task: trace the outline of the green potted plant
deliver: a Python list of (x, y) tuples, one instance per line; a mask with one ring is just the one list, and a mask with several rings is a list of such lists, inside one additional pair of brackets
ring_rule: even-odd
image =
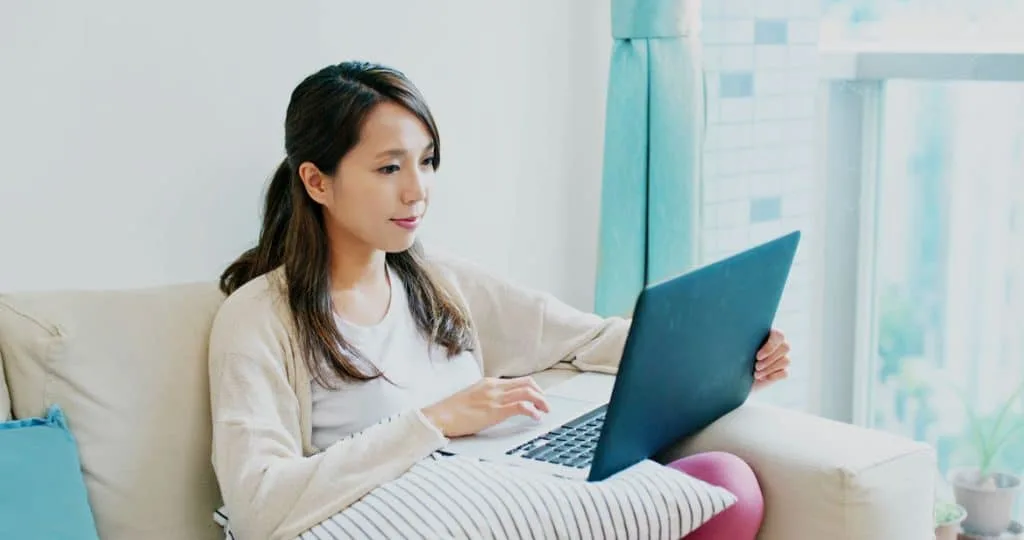
[(935, 507), (935, 540), (957, 540), (960, 530), (961, 524), (967, 516), (967, 511), (963, 506), (951, 501), (937, 501)]
[(1021, 476), (1015, 472), (996, 470), (997, 461), (1003, 452), (1016, 438), (1024, 434), (1024, 416), (1014, 410), (1024, 392), (1022, 383), (993, 416), (979, 417), (970, 406), (966, 408), (972, 436), (971, 442), (979, 461), (977, 466), (955, 469), (950, 474), (956, 502), (966, 510), (967, 516), (962, 525), (966, 532), (984, 536), (998, 536), (1007, 531), (1011, 524), (1013, 511), (1022, 486)]

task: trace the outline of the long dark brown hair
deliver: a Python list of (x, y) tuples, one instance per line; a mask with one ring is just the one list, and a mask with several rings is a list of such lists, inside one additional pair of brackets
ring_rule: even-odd
[[(225, 269), (220, 278), (220, 289), (228, 295), (249, 281), (283, 265), (289, 304), (300, 346), (311, 376), (322, 385), (334, 388), (334, 381), (367, 381), (381, 376), (381, 372), (342, 336), (335, 323), (330, 288), (330, 248), (324, 224), (324, 210), (307, 193), (297, 172), (300, 164), (309, 161), (327, 175), (334, 175), (341, 158), (357, 144), (365, 118), (380, 102), (397, 103), (418, 117), (428, 129), (434, 145), (434, 169), (440, 164), (440, 144), (437, 126), (420, 92), (401, 72), (384, 66), (362, 62), (345, 62), (324, 68), (303, 80), (292, 92), (285, 119), (285, 157), (270, 181), (266, 194), (262, 226), (257, 245), (247, 251)], [(386, 261), (403, 282), (417, 327), (434, 343), (442, 345), (451, 357), (472, 347), (470, 322), (466, 313), (430, 273), (418, 241), (408, 251), (386, 254)]]

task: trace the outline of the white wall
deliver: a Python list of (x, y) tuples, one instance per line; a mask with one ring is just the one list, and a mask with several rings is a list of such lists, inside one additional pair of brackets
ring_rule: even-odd
[(425, 235), (430, 242), (469, 257), (520, 282), (550, 290), (579, 307), (591, 307), (597, 234), (605, 86), (609, 48), (608, 0), (478, 2), (473, 0), (382, 2), (205, 2), (198, 0), (153, 3), (120, 0), (66, 1), (4, 3), (0, 16), (0, 290), (129, 287), (215, 278), (226, 263), (255, 240), (264, 181), (283, 156), (283, 115), (291, 89), (302, 77), (329, 63), (355, 58), (385, 62), (406, 71), (425, 93), (439, 122), (445, 154)]

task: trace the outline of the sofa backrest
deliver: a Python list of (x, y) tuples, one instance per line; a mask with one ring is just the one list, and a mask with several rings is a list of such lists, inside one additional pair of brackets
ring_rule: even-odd
[(223, 298), (213, 283), (203, 283), (134, 290), (53, 292), (0, 295), (0, 352), (6, 372), (14, 418), (41, 416), (50, 404), (60, 404), (78, 442), (84, 477), (100, 536), (106, 540), (148, 539), (212, 539), (224, 537), (212, 520), (212, 512), (221, 504), (211, 460), (211, 421), (207, 366), (208, 337), (213, 318)]

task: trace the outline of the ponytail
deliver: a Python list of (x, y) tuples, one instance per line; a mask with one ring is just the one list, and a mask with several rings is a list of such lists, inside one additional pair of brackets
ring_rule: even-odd
[(285, 245), (286, 236), (293, 213), (292, 186), (293, 173), (286, 157), (274, 173), (266, 193), (262, 227), (257, 246), (246, 251), (225, 269), (219, 278), (220, 290), (228, 295), (253, 279), (270, 271), (284, 263)]

